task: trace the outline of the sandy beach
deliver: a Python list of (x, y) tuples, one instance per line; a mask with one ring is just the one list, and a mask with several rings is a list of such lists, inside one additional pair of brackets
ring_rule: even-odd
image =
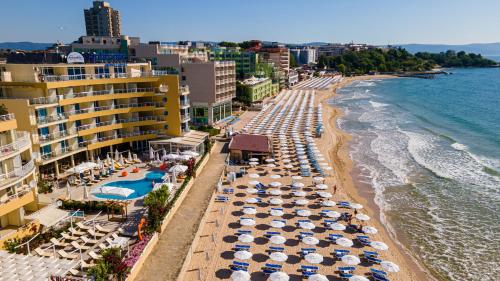
[(379, 207), (374, 202), (374, 195), (369, 186), (361, 190), (359, 183), (355, 182), (356, 171), (352, 161), (349, 155), (349, 142), (352, 138), (352, 136), (340, 130), (337, 126), (337, 119), (342, 115), (342, 111), (335, 107), (328, 105), (328, 100), (335, 95), (337, 90), (350, 84), (355, 81), (377, 79), (397, 78), (396, 76), (386, 75), (372, 75), (368, 76), (347, 77), (341, 82), (332, 86), (327, 91), (317, 91), (318, 99), (323, 105), (324, 112), (323, 116), (325, 127), (325, 137), (321, 138), (319, 142), (321, 148), (325, 149), (324, 153), (335, 168), (334, 171), (334, 177), (341, 187), (340, 191), (348, 198), (353, 201), (363, 204), (365, 207), (364, 211), (374, 219), (370, 222), (377, 227), (380, 231), (376, 234), (378, 239), (386, 243), (392, 249), (390, 252), (391, 260), (400, 265), (401, 270), (397, 275), (391, 276), (393, 280), (435, 280), (411, 255), (405, 247), (397, 242), (397, 238), (394, 233), (389, 231), (386, 226), (381, 223)]

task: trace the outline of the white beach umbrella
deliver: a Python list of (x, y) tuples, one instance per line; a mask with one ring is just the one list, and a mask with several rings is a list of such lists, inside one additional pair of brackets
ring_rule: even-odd
[(344, 255), (341, 259), (343, 263), (344, 263), (351, 266), (359, 264), (361, 262), (359, 258), (355, 256), (351, 255)]
[(360, 213), (356, 215), (356, 219), (360, 220), (361, 221), (367, 221), (371, 218), (369, 216), (365, 214)]
[(302, 191), (294, 191), (293, 194), (294, 196), (299, 197), (305, 197), (307, 195), (306, 192)]
[(292, 184), (292, 187), (301, 188), (305, 186), (303, 183), (299, 182), (296, 182)]
[(325, 216), (326, 216), (330, 218), (338, 218), (342, 215), (339, 212), (331, 210), (327, 210), (329, 211), (324, 211)]
[(281, 177), (281, 176), (277, 174), (274, 174), (269, 177), (272, 179), (280, 179)]
[(299, 210), (296, 212), (298, 216), (306, 217), (311, 216), (312, 212), (309, 210)]
[(281, 252), (274, 252), (269, 255), (269, 256), (271, 260), (278, 262), (285, 262), (288, 258), (289, 257), (285, 254)]
[(336, 205), (336, 203), (335, 202), (330, 200), (325, 200), (327, 201), (323, 201), (322, 200), (321, 205), (327, 207), (332, 207)]
[(283, 216), (284, 214), (285, 213), (281, 210), (272, 209), (270, 212), (270, 215), (275, 216)]
[(254, 255), (251, 252), (243, 250), (242, 250), (234, 253), (234, 257), (237, 259), (241, 260), (245, 260), (249, 259)]
[(66, 190), (65, 197), (71, 200), (71, 196), (70, 185), (68, 181), (66, 184)]
[(258, 199), (256, 198), (247, 198), (245, 201), (245, 202), (250, 204), (254, 204), (258, 202)]
[(270, 226), (274, 228), (283, 228), (285, 225), (285, 223), (281, 221), (273, 220), (272, 222), (271, 220)]
[(324, 190), (328, 189), (328, 186), (325, 184), (317, 184), (316, 187), (318, 190)]
[(300, 222), (299, 225), (301, 228), (309, 230), (315, 229), (315, 225), (313, 223), (309, 222)]
[(231, 279), (234, 281), (249, 281), (250, 279), (250, 275), (247, 271), (239, 270), (235, 270), (237, 271), (233, 271), (231, 275)]
[(312, 264), (317, 264), (323, 262), (323, 256), (317, 253), (308, 253), (304, 258), (306, 261)]
[(291, 160), (289, 159), (285, 159), (281, 161), (286, 164), (291, 162)]
[(278, 244), (276, 245), (284, 244), (286, 242), (286, 238), (280, 235), (274, 235), (270, 237), (269, 242), (273, 244)]
[(304, 178), (302, 176), (296, 175), (291, 177), (293, 181), (294, 180), (301, 180)]
[(269, 186), (274, 187), (279, 187), (283, 184), (280, 182), (278, 182), (274, 181), (276, 182), (271, 182), (269, 185)]
[(255, 225), (256, 221), (255, 223), (255, 220), (246, 218), (242, 219), (240, 219), (240, 224), (243, 226), (251, 226)]
[(123, 168), (124, 164), (124, 159), (122, 154), (121, 153), (119, 159), (119, 163)]
[(371, 243), (370, 241), (370, 246), (374, 248), (374, 249), (381, 250), (388, 250), (389, 247), (384, 242), (376, 241), (372, 241)]
[(375, 234), (379, 231), (374, 227), (370, 226), (364, 226), (363, 225), (362, 230), (365, 234)]
[(355, 209), (362, 209), (363, 207), (363, 205), (356, 203), (350, 203), (349, 206), (350, 208)]
[(321, 274), (314, 274), (310, 276), (309, 275), (308, 281), (329, 281), (327, 277)]
[(333, 230), (342, 231), (346, 229), (346, 226), (342, 224), (338, 223), (334, 223), (330, 225), (330, 228)]
[(261, 182), (253, 180), (251, 181), (249, 181), (248, 184), (254, 186), (259, 184)]
[(165, 155), (164, 158), (166, 160), (177, 160), (179, 157), (179, 155), (170, 153), (170, 154)]
[(120, 155), (118, 150), (115, 150), (115, 154), (114, 157), (115, 161), (119, 162), (117, 161), (119, 161), (119, 157)]
[(314, 177), (313, 180), (314, 182), (319, 183), (323, 183), (324, 179), (325, 180), (323, 177)]
[(386, 271), (391, 272), (399, 272), (400, 270), (399, 266), (396, 264), (390, 261), (382, 261), (380, 264), (382, 268)]
[(267, 167), (270, 168), (275, 168), (276, 166), (277, 165), (270, 163), (272, 164), (268, 164)]
[(255, 215), (257, 212), (255, 208), (243, 208), (243, 213), (249, 215)]
[(282, 166), (286, 169), (293, 169), (293, 165), (289, 164)]
[(89, 198), (88, 190), (86, 186), (87, 185), (83, 185), (83, 199), (85, 200)]
[(276, 161), (274, 159), (270, 158), (264, 160), (266, 161), (264, 162), (269, 163), (273, 163)]
[(247, 176), (250, 178), (255, 178), (253, 179), (260, 178), (260, 175), (255, 173), (252, 173)]
[(246, 191), (247, 193), (251, 194), (255, 194), (259, 191), (257, 189), (253, 188), (248, 188)]
[(154, 160), (155, 156), (154, 150), (150, 147), (149, 152), (149, 156), (150, 160)]
[(301, 206), (307, 205), (309, 202), (307, 199), (299, 199), (295, 201), (295, 204)]
[(352, 240), (349, 239), (344, 237), (342, 237), (337, 239), (336, 240), (336, 244), (343, 247), (351, 247), (353, 244)]
[(271, 198), (269, 201), (270, 204), (275, 205), (279, 205), (283, 203), (283, 200), (279, 198)]
[[(274, 272), (272, 273), (271, 273), (268, 280), (271, 281), (289, 281), (290, 279), (290, 278), (287, 273), (281, 272)], [(285, 254), (278, 252), (276, 252), (272, 254), (282, 254), (286, 256)]]
[(312, 236), (307, 236), (303, 238), (302, 237), (302, 242), (307, 245), (317, 245), (319, 242), (320, 241), (316, 238)]
[(188, 167), (184, 165), (174, 165), (176, 166), (172, 166), (169, 170), (170, 173), (177, 173), (175, 174), (183, 173), (187, 171)]
[(252, 162), (258, 162), (259, 161), (258, 158), (250, 158), (249, 161)]
[(323, 198), (330, 198), (334, 196), (330, 193), (328, 192), (321, 192), (317, 194), (319, 195), (319, 196)]
[(254, 237), (252, 235), (248, 234), (242, 234), (238, 236), (238, 241), (245, 243), (250, 243), (254, 241)]
[(278, 196), (282, 194), (282, 191), (278, 189), (271, 189), (269, 192), (271, 195)]
[(251, 166), (255, 166), (258, 165), (258, 162), (249, 162), (250, 167)]
[(350, 279), (347, 280), (352, 281), (369, 281), (369, 279), (363, 276), (359, 275), (354, 275), (348, 278)]

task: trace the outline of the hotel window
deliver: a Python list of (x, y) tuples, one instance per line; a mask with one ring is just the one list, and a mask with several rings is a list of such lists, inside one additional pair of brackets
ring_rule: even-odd
[(119, 77), (123, 77), (124, 75), (125, 73), (126, 75), (126, 70), (125, 66), (114, 66), (114, 71), (115, 75)]
[(83, 79), (85, 74), (85, 68), (83, 67), (68, 67), (67, 69), (70, 81), (71, 80)]
[(95, 69), (94, 70), (97, 78), (109, 78), (109, 69), (108, 67), (100, 66), (99, 67), (95, 67)]

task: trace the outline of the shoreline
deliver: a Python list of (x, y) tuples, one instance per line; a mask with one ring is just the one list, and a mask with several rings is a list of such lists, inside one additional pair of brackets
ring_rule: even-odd
[(329, 147), (324, 153), (334, 165), (334, 176), (337, 182), (342, 188), (346, 196), (365, 206), (365, 212), (373, 218), (372, 222), (379, 230), (379, 238), (390, 246), (390, 256), (392, 260), (400, 265), (401, 272), (393, 276), (392, 280), (437, 280), (411, 253), (405, 246), (398, 241), (397, 236), (390, 228), (385, 221), (379, 207), (375, 202), (375, 195), (370, 184), (363, 184), (358, 181), (359, 170), (358, 172), (349, 154), (349, 143), (352, 139), (351, 135), (340, 130), (337, 125), (338, 118), (342, 116), (343, 112), (337, 107), (329, 105), (328, 101), (337, 94), (337, 90), (350, 84), (357, 81), (376, 79), (391, 79), (400, 77), (393, 75), (367, 75), (363, 76), (346, 77), (343, 81), (323, 91), (316, 91), (319, 95), (319, 102), (323, 105), (324, 113), (323, 117), (325, 126), (325, 130), (324, 134), (329, 136), (327, 142), (323, 147)]

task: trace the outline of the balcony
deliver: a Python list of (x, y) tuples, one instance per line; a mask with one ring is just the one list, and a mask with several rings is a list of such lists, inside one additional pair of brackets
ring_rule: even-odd
[(104, 74), (89, 74), (67, 75), (41, 75), (41, 82), (58, 82), (80, 80), (85, 80), (106, 79), (137, 78), (162, 76), (172, 74), (167, 71), (160, 71), (154, 70), (149, 72), (126, 73)]
[(42, 125), (52, 123), (52, 122), (65, 121), (68, 119), (66, 114), (57, 114), (57, 115), (45, 116), (40, 116), (36, 118), (37, 125)]
[(151, 136), (155, 137), (161, 132), (158, 130), (151, 130), (147, 131), (140, 131), (120, 134), (116, 134), (109, 136), (84, 141), (79, 143), (79, 147), (87, 147), (89, 150), (116, 144), (145, 139), (140, 137), (148, 136), (152, 135)]
[(106, 106), (94, 107), (84, 109), (69, 111), (71, 112), (66, 113), (66, 116), (71, 116), (89, 113), (95, 112), (99, 112), (109, 110), (123, 109), (132, 108), (148, 107), (155, 106), (155, 104), (151, 102), (146, 102), (142, 103), (124, 104)]
[(17, 193), (9, 195), (4, 199), (0, 199), (0, 216), (3, 216), (17, 209), (34, 201), (35, 197), (33, 188), (23, 188), (17, 190)]
[(185, 108), (190, 106), (190, 104), (189, 100), (185, 99), (184, 100), (180, 100), (180, 106), (181, 108)]
[(34, 143), (38, 143), (42, 145), (48, 143), (52, 141), (60, 140), (61, 139), (72, 135), (76, 135), (77, 131), (74, 129), (70, 129), (68, 130), (62, 131), (58, 131), (53, 133), (42, 135), (35, 134), (31, 135), (33, 136)]
[(182, 95), (186, 95), (190, 93), (189, 87), (187, 85), (184, 85), (180, 86), (180, 94)]
[(51, 162), (65, 157), (79, 152), (84, 150), (84, 148), (79, 147), (76, 145), (74, 146), (66, 147), (56, 151), (52, 151), (52, 152), (46, 154), (42, 154), (41, 157), (42, 164), (47, 164)]
[(63, 98), (64, 99), (79, 98), (84, 97), (97, 96), (113, 94), (122, 94), (135, 93), (139, 93), (156, 92), (157, 88), (151, 87), (147, 88), (140, 88), (120, 89), (108, 90), (92, 91), (76, 93), (68, 94), (64, 95)]
[(96, 123), (92, 124), (84, 125), (78, 127), (77, 130), (79, 132), (92, 129), (101, 127), (114, 125), (121, 124), (133, 123), (149, 121), (161, 121), (159, 117), (155, 116), (147, 116), (143, 117), (131, 118), (125, 119), (121, 119), (115, 120)]
[(181, 123), (184, 123), (190, 121), (190, 115), (188, 114), (181, 114)]
[(4, 145), (0, 147), (0, 159), (10, 157), (8, 156), (14, 155), (19, 152), (21, 152), (27, 149), (31, 146), (29, 135), (27, 132), (17, 132), (16, 135), (16, 140), (9, 144)]
[(0, 122), (4, 122), (8, 121), (15, 120), (15, 115), (13, 113), (9, 113), (11, 114), (0, 115)]
[(9, 172), (2, 174), (0, 174), (0, 185), (2, 188), (6, 188), (15, 183), (25, 178), (25, 177), (33, 172), (35, 168), (34, 162), (32, 159), (21, 167), (15, 169)]

